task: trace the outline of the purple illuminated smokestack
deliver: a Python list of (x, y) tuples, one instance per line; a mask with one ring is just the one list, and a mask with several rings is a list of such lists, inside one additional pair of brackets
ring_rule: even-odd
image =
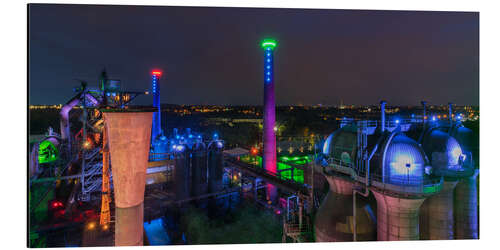
[[(261, 44), (264, 51), (264, 96), (263, 139), (263, 168), (273, 173), (277, 173), (276, 152), (275, 118), (275, 103), (274, 86), (273, 63), (274, 57), (273, 53), (277, 43), (271, 39), (265, 39)], [(277, 190), (275, 186), (268, 184), (267, 191), (267, 198), (272, 202), (276, 202)]]

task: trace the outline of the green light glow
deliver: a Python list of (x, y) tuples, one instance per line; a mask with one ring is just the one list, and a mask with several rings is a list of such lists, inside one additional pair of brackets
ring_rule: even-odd
[(58, 154), (58, 150), (53, 143), (47, 140), (46, 140), (42, 142), (41, 142), (39, 146), (38, 159), (39, 163), (48, 163), (57, 160)]
[(261, 44), (262, 48), (267, 49), (265, 48), (269, 48), (273, 49), (277, 46), (277, 42), (273, 39), (264, 39)]
[[(297, 161), (290, 160), (287, 156), (279, 157), (279, 161), (277, 164), (277, 170), (290, 169), (285, 171), (281, 172), (282, 177), (287, 179), (291, 179), (291, 166), (282, 162), (289, 162), (298, 165), (303, 165), (311, 161), (308, 156), (297, 156), (292, 158), (297, 158)], [(262, 167), (262, 158), (259, 156), (255, 156), (248, 155), (240, 157), (240, 161), (251, 164), (257, 165), (258, 167)], [(303, 170), (299, 169), (294, 169), (293, 176), (293, 180), (300, 183), (304, 183), (304, 175)]]

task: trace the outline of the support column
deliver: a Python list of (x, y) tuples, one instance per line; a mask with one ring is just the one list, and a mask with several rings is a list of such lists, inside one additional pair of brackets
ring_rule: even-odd
[(373, 193), (377, 201), (377, 240), (380, 241), (415, 240), (419, 240), (419, 209), (426, 198), (403, 198), (395, 197), (382, 193), (377, 190), (372, 190)]
[[(317, 212), (314, 225), (316, 242), (340, 242), (353, 241), (353, 183), (341, 177), (333, 176), (325, 176), (330, 185), (330, 189), (327, 195), (323, 201)], [(364, 241), (375, 240), (375, 222), (368, 215), (366, 210), (367, 203), (359, 199), (356, 205), (357, 219), (356, 217), (357, 228), (357, 240)]]
[(455, 208), (454, 212), (455, 216), (455, 239), (478, 239), (479, 237), (478, 225), (477, 182), (477, 176), (480, 170), (476, 170), (475, 174), (471, 177), (460, 180), (456, 186), (455, 191)]
[(143, 244), (143, 207), (145, 187), (146, 173), (150, 144), (152, 117), (153, 112), (124, 109), (113, 110), (104, 109), (103, 112), (108, 135), (114, 186), (115, 210), (116, 217), (115, 222), (115, 246), (139, 246)]
[(437, 194), (428, 198), (421, 207), (420, 220), (420, 239), (427, 240), (446, 240), (454, 238), (454, 219), (453, 212), (454, 206), (453, 197), (455, 186), (457, 185), (457, 181), (444, 181), (443, 184), (442, 190)]

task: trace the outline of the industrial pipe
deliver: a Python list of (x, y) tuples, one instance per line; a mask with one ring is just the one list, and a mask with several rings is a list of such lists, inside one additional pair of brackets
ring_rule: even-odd
[(381, 111), (381, 132), (384, 132), (385, 130), (385, 107), (387, 102), (384, 100), (383, 99), (380, 103), (381, 107), (380, 105)]
[(356, 190), (356, 188), (353, 188), (353, 241), (357, 241), (357, 224), (356, 220), (357, 216), (356, 209), (356, 193), (358, 193), (364, 196), (364, 197), (368, 197), (369, 193), (370, 180), (369, 175), (370, 177), (370, 162), (371, 160), (378, 148), (379, 143), (377, 143), (374, 147), (369, 156), (366, 163), (367, 168), (366, 172), (365, 181), (365, 190), (363, 193)]
[(92, 103), (97, 106), (100, 102), (94, 97), (91, 94), (80, 92), (71, 99), (61, 108), (60, 115), (60, 125), (61, 137), (62, 141), (67, 140), (68, 150), (70, 150), (71, 146), (71, 139), (69, 121), (69, 113), (72, 109), (74, 107), (79, 104), (83, 94), (84, 100), (84, 101), (88, 99)]

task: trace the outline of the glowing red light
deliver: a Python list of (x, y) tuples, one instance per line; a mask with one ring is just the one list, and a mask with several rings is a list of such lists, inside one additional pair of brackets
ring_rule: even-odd
[(160, 77), (162, 74), (162, 72), (158, 70), (154, 70), (153, 72), (152, 70), (152, 74), (158, 77)]
[(258, 151), (256, 148), (252, 148), (251, 150), (251, 154), (253, 155), (257, 155)]
[(52, 205), (52, 208), (62, 207), (63, 206), (62, 202), (58, 201), (53, 201), (51, 207)]

